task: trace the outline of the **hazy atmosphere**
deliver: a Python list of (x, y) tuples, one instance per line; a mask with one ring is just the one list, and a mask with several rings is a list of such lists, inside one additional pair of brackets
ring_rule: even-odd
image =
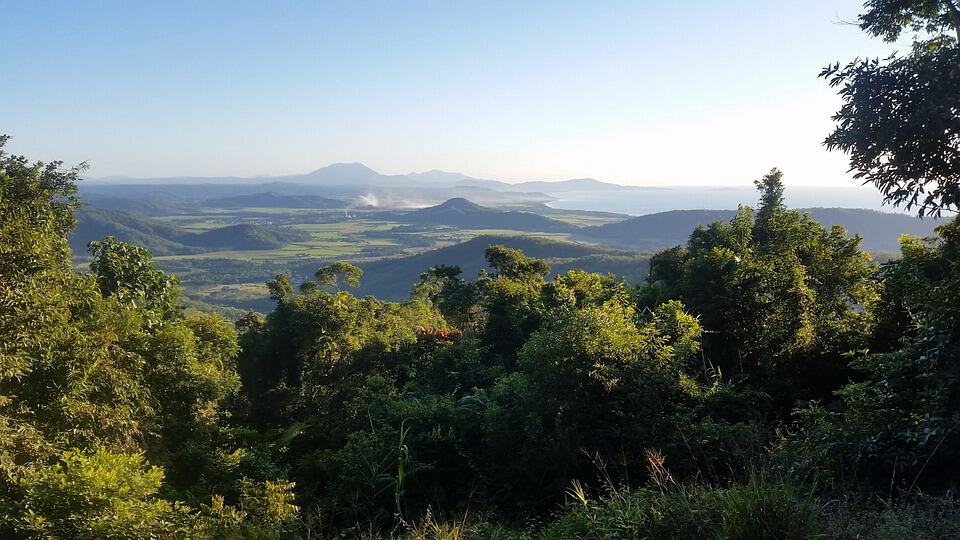
[(6, 5), (0, 59), (17, 82), (0, 86), (0, 123), (14, 137), (10, 148), (30, 155), (91, 164), (88, 176), (250, 176), (304, 173), (331, 163), (358, 161), (387, 175), (441, 169), (476, 177), (516, 181), (591, 177), (630, 185), (745, 185), (775, 164), (788, 172), (787, 185), (832, 185), (847, 180), (845, 158), (821, 148), (839, 99), (816, 75), (829, 62), (867, 56), (885, 56), (896, 47), (865, 36), (855, 24), (861, 0), (763, 1), (713, 2), (697, 0), (686, 2), (288, 2), (25, 2)]

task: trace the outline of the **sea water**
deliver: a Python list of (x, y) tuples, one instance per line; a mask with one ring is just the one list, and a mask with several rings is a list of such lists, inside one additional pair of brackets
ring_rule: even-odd
[[(757, 206), (758, 192), (751, 187), (639, 187), (605, 191), (578, 191), (547, 193), (557, 199), (547, 204), (556, 209), (602, 211), (633, 215), (642, 215), (667, 211), (699, 209), (718, 210), (736, 209), (741, 204)], [(860, 187), (803, 187), (787, 187), (785, 199), (788, 207), (795, 208), (828, 207), (851, 208), (862, 208), (888, 212), (906, 212), (883, 203), (882, 195), (874, 188), (868, 186)]]

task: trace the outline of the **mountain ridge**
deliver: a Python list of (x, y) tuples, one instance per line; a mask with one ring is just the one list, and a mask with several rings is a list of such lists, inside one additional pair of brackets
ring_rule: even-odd
[(499, 191), (535, 192), (540, 191), (569, 191), (627, 189), (632, 187), (590, 178), (579, 178), (556, 181), (532, 180), (512, 183), (496, 180), (475, 178), (465, 174), (437, 169), (393, 175), (383, 174), (359, 162), (337, 162), (302, 174), (280, 175), (267, 175), (252, 177), (226, 176), (198, 176), (142, 177), (116, 176), (85, 179), (89, 183), (100, 185), (146, 184), (261, 184), (275, 182), (287, 182), (323, 186), (419, 187), (477, 187)]
[[(685, 245), (690, 234), (697, 226), (706, 226), (715, 221), (729, 221), (736, 214), (736, 210), (674, 210), (634, 217), (614, 223), (582, 228), (577, 231), (577, 237), (605, 243), (613, 246), (649, 250), (662, 249), (676, 245)], [(930, 219), (920, 220), (910, 215), (882, 212), (868, 209), (814, 207), (796, 209), (810, 214), (811, 218), (828, 228), (833, 225), (842, 225), (849, 235), (859, 234), (863, 239), (862, 248), (871, 251), (899, 251), (898, 240), (901, 234), (905, 234), (924, 237), (933, 235), (935, 227), (944, 221)]]

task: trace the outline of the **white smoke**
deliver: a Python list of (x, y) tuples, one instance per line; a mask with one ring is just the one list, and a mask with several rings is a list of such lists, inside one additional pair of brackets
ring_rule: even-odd
[(368, 206), (377, 207), (379, 206), (379, 202), (376, 196), (372, 194), (366, 194), (358, 197), (358, 199), (354, 202), (352, 206), (357, 207), (363, 207)]

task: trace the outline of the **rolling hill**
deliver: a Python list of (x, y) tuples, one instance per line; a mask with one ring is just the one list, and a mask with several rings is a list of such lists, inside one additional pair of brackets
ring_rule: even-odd
[(69, 238), (70, 245), (76, 256), (85, 253), (88, 242), (110, 236), (145, 247), (157, 256), (194, 254), (214, 250), (259, 250), (276, 249), (295, 241), (305, 241), (310, 239), (309, 233), (290, 229), (248, 224), (233, 225), (196, 233), (132, 212), (87, 208), (79, 210), (77, 226)]
[[(735, 215), (734, 210), (678, 210), (640, 216), (615, 223), (580, 229), (576, 237), (619, 247), (649, 250), (656, 250), (685, 244), (690, 234), (696, 227), (716, 221), (727, 221)], [(829, 208), (807, 208), (800, 211), (808, 212), (813, 219), (828, 227), (832, 225), (842, 225), (850, 235), (858, 234), (863, 237), (863, 249), (870, 251), (894, 251), (899, 249), (898, 238), (903, 234), (922, 236), (931, 236), (934, 230), (942, 221), (927, 219), (921, 220), (908, 215), (887, 213), (863, 209)]]
[(250, 224), (239, 224), (214, 229), (185, 236), (182, 241), (187, 244), (210, 250), (264, 250), (277, 249), (296, 241), (308, 241), (311, 237), (309, 233), (292, 229), (268, 227)]
[(155, 255), (193, 254), (203, 252), (202, 248), (185, 244), (181, 240), (190, 234), (181, 228), (157, 221), (137, 213), (119, 210), (110, 210), (95, 208), (82, 208), (77, 214), (77, 226), (69, 236), (69, 243), (75, 255), (86, 254), (88, 242), (110, 236), (145, 247)]
[(419, 275), (433, 266), (444, 265), (456, 265), (460, 267), (466, 280), (475, 278), (481, 269), (488, 269), (483, 251), (491, 244), (500, 244), (523, 251), (526, 255), (549, 260), (553, 273), (564, 272), (570, 269), (579, 268), (624, 276), (631, 282), (638, 282), (645, 278), (648, 271), (649, 256), (643, 254), (612, 250), (577, 243), (522, 236), (504, 236), (487, 235), (477, 237), (463, 243), (403, 258), (356, 263), (365, 271), (358, 293), (373, 295), (381, 298), (398, 300), (407, 298), (411, 288), (419, 279)]
[(503, 211), (478, 205), (464, 198), (453, 198), (439, 205), (426, 208), (399, 215), (396, 220), (415, 225), (432, 226), (441, 225), (466, 229), (506, 229), (530, 232), (571, 232), (577, 228), (566, 223), (529, 212), (513, 211)]

